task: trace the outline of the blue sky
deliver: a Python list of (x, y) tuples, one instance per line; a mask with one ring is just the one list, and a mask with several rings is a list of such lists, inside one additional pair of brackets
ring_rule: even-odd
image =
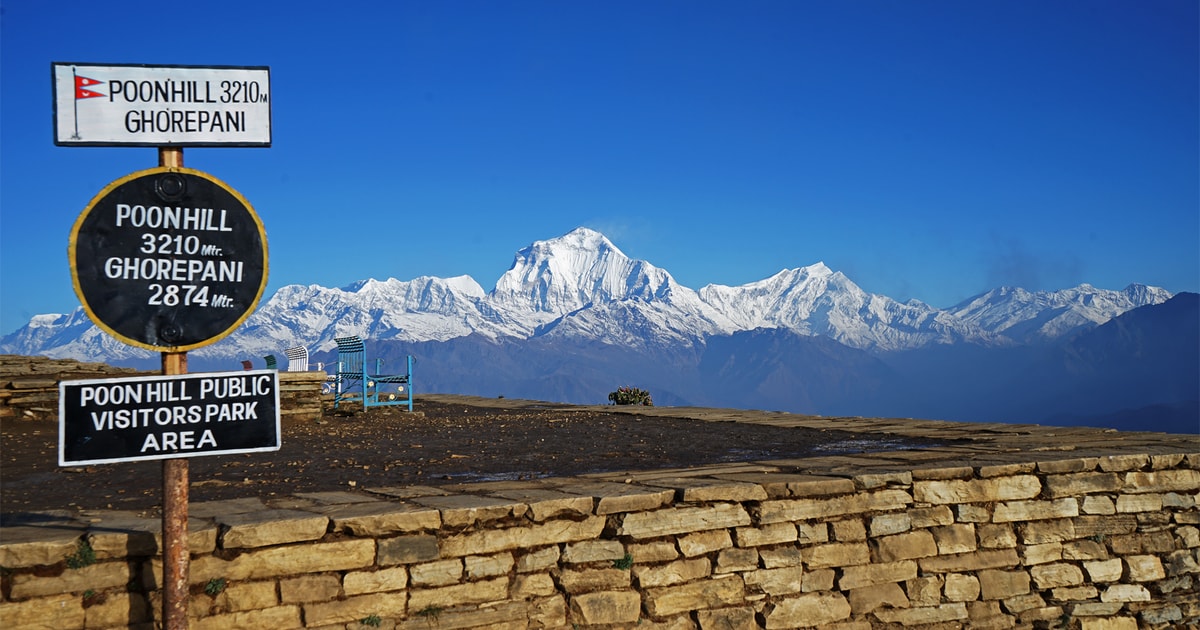
[(270, 246), (269, 295), (289, 283), (343, 286), (364, 278), (470, 275), (489, 291), (521, 247), (586, 225), (605, 233), (624, 253), (664, 268), (685, 286), (739, 285), (822, 260), (871, 292), (946, 307), (1001, 284), (1048, 291), (1087, 283), (1116, 290), (1136, 281), (1178, 291), (1200, 291), (1200, 5), (1195, 0), (1109, 1), (752, 1), (226, 2), (185, 3), (4, 0), (0, 27), (0, 333), (10, 333), (36, 314), (76, 308), (66, 250), (72, 224), (94, 195), (115, 179), (158, 164), (154, 148), (56, 147), (52, 137), (50, 62), (271, 66), (272, 148), (189, 148), (184, 164), (221, 178), (248, 199), (264, 222)]

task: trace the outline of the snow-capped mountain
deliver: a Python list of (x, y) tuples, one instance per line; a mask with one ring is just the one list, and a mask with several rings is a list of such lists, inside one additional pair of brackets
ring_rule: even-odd
[(1172, 297), (1171, 293), (1162, 288), (1133, 284), (1120, 291), (1099, 289), (1086, 283), (1073, 288), (1050, 292), (1046, 291), (1031, 292), (1020, 288), (1002, 287), (971, 298), (949, 309), (949, 313), (957, 319), (977, 325), (988, 331), (1001, 334), (1018, 342), (1041, 341), (1064, 337), (1078, 331), (1092, 328), (1137, 307), (1163, 303)]
[(115, 362), (150, 357), (150, 353), (126, 344), (109, 335), (94, 324), (80, 306), (69, 314), (47, 314), (34, 316), (27, 325), (0, 339), (0, 352), (31, 355), (38, 354), (56, 358), (71, 358)]
[[(903, 304), (886, 296), (866, 293), (846, 276), (821, 263), (782, 271), (766, 279), (735, 287), (710, 284), (697, 291), (681, 285), (666, 271), (646, 261), (630, 259), (600, 232), (580, 227), (560, 237), (537, 242), (517, 252), (513, 263), (488, 293), (472, 277), (365, 280), (343, 288), (293, 285), (280, 289), (227, 339), (192, 352), (196, 357), (212, 359), (276, 353), (298, 343), (317, 353), (334, 348), (333, 338), (353, 333), (375, 341), (438, 342), (473, 336), (494, 340), (573, 339), (632, 348), (699, 347), (710, 337), (760, 329), (782, 329), (804, 336), (825, 336), (851, 348), (879, 352), (964, 343), (993, 346), (1053, 338), (1100, 324), (1135, 307), (1167, 301), (1172, 295), (1163, 289), (1134, 285), (1118, 293), (1085, 285), (1061, 291), (1032, 293), (1021, 289), (996, 289), (945, 311), (914, 300)], [(123, 345), (94, 327), (80, 309), (69, 315), (41, 315), (0, 341), (0, 352), (100, 360), (117, 360), (153, 354)]]
[(677, 283), (668, 272), (645, 261), (630, 259), (598, 231), (579, 228), (559, 238), (537, 242), (519, 251), (511, 268), (502, 276), (485, 302), (505, 319), (522, 326), (520, 337), (547, 336), (553, 337), (574, 336), (633, 346), (692, 343), (708, 335), (729, 333), (735, 325), (701, 301), (696, 292)]
[(480, 310), (480, 303), (486, 294), (472, 278), (462, 276), (448, 279), (421, 277), (407, 282), (394, 279), (362, 281), (344, 288), (293, 285), (282, 288), (250, 317), (235, 335), (244, 341), (260, 338), (284, 340), (301, 340), (315, 345), (332, 347), (334, 336), (354, 334), (367, 338), (440, 341), (475, 333), (491, 336), (512, 335), (515, 331), (500, 328)]
[(579, 228), (555, 239), (539, 241), (517, 252), (513, 265), (500, 278), (491, 294), (492, 301), (516, 312), (533, 312), (546, 321), (593, 304), (633, 298), (652, 299), (666, 293), (675, 282), (669, 273), (644, 261), (630, 259), (600, 233), (586, 228)]
[(826, 336), (852, 347), (863, 349), (894, 350), (965, 341), (994, 344), (1000, 340), (973, 323), (958, 319), (945, 312), (915, 300), (903, 304), (889, 297), (867, 293), (840, 272), (834, 272), (821, 262), (807, 267), (782, 271), (767, 279), (736, 287), (709, 284), (700, 290), (700, 297), (733, 321), (740, 331), (761, 328), (784, 328), (806, 335)]

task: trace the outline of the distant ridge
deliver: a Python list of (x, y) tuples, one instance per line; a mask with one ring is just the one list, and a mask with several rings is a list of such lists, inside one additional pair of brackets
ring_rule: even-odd
[[(636, 347), (702, 343), (707, 337), (766, 328), (827, 337), (849, 347), (873, 351), (902, 351), (932, 345), (967, 343), (992, 347), (1053, 339), (1099, 324), (1136, 307), (1164, 302), (1172, 295), (1161, 288), (1132, 285), (1119, 292), (1086, 285), (1054, 292), (1033, 292), (1012, 288), (995, 289), (944, 311), (914, 300), (905, 303), (864, 291), (846, 276), (821, 263), (781, 271), (765, 279), (735, 287), (711, 284), (697, 291), (681, 285), (666, 271), (645, 261), (630, 259), (600, 232), (582, 227), (556, 238), (535, 242), (517, 252), (513, 263), (488, 293), (471, 277), (363, 280), (341, 288), (291, 284), (278, 290), (228, 340), (193, 352), (197, 356), (214, 359), (273, 352), (300, 343), (315, 351), (332, 350), (334, 336), (354, 333), (370, 339), (412, 342), (440, 341), (477, 335), (492, 339), (527, 339), (543, 336), (581, 338)], [(79, 309), (68, 315), (38, 315), (20, 329), (0, 339), (0, 351), (95, 360), (124, 360), (150, 354), (126, 349), (95, 329)]]

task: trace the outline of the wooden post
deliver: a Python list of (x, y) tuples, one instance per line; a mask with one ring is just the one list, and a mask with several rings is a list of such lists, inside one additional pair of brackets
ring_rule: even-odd
[(176, 147), (159, 147), (158, 151), (160, 167), (183, 167), (183, 152), (182, 148)]
[[(184, 458), (163, 459), (163, 512), (162, 517), (163, 551), (163, 628), (170, 630), (186, 630), (188, 626), (189, 573), (190, 555), (188, 540), (188, 460)], [(161, 356), (163, 375), (181, 375), (187, 373), (187, 352), (162, 352)], [(183, 167), (182, 148), (159, 147), (159, 166)]]

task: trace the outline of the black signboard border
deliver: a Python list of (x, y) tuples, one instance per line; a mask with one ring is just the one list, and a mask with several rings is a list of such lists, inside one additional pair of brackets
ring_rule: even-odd
[[(185, 352), (212, 344), (228, 336), (252, 315), (266, 290), (269, 273), (268, 263), (269, 249), (265, 228), (257, 213), (246, 198), (224, 182), (208, 173), (184, 167), (168, 167), (160, 166), (131, 173), (112, 182), (94, 196), (81, 213), (72, 227), (68, 249), (68, 256), (71, 264), (72, 286), (90, 320), (111, 336), (129, 345), (155, 352), (165, 353)], [(77, 244), (80, 230), (96, 206), (114, 190), (124, 184), (135, 179), (156, 174), (173, 172), (187, 174), (204, 179), (221, 188), (243, 204), (254, 222), (262, 244), (262, 262), (263, 274), (255, 296), (242, 315), (225, 330), (203, 341), (181, 346), (167, 346), (153, 345), (123, 335), (104, 322), (93, 310), (79, 282), (78, 263), (76, 259)]]

